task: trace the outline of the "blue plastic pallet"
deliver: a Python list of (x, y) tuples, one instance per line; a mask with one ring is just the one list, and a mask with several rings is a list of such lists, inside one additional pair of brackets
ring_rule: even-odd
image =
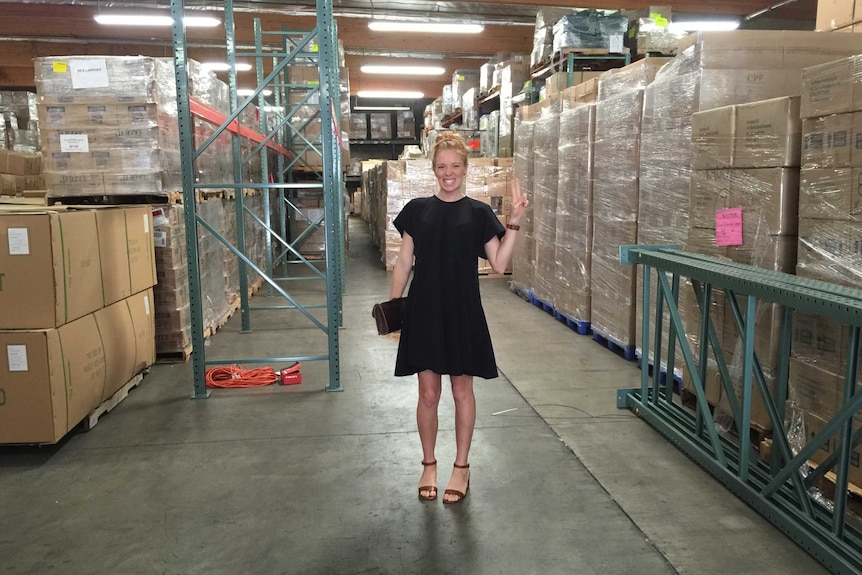
[(597, 331), (593, 327), (593, 339), (603, 345), (605, 345), (610, 350), (620, 355), (628, 361), (636, 361), (635, 346), (633, 345), (628, 345), (624, 344), (619, 340), (607, 334)]
[(532, 291), (527, 290), (511, 285), (510, 289), (514, 294), (528, 302), (531, 302), (532, 298)]
[(561, 312), (555, 310), (554, 315), (559, 321), (567, 325), (571, 329), (582, 335), (587, 335), (591, 333), (591, 323), (585, 321), (579, 320)]
[[(678, 392), (682, 387), (682, 376), (678, 374), (674, 373), (673, 378), (675, 384), (673, 389)], [(667, 379), (667, 366), (660, 366), (660, 373), (659, 380), (663, 385)], [(640, 360), (642, 355), (640, 351), (636, 351), (636, 357), (638, 368), (640, 369), (642, 365)], [(650, 361), (649, 364), (650, 376), (652, 377), (655, 368), (654, 361)]]
[(536, 306), (548, 313), (554, 315), (554, 307), (553, 305), (538, 298), (531, 294), (531, 303)]

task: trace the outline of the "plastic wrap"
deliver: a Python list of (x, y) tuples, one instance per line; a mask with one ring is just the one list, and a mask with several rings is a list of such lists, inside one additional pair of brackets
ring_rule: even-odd
[(639, 55), (653, 53), (672, 55), (677, 54), (677, 46), (680, 40), (686, 36), (685, 32), (676, 30), (667, 26), (667, 18), (656, 19), (646, 17), (637, 19), (630, 28), (629, 33), (631, 40), (631, 47), (633, 52)]
[(662, 58), (658, 57), (644, 59), (620, 68), (614, 68), (602, 74), (599, 81), (598, 100), (604, 100), (629, 90), (644, 88), (654, 81), (658, 72), (672, 58)]
[(625, 15), (618, 13), (607, 14), (594, 10), (581, 10), (581, 11), (563, 16), (553, 25), (553, 51), (558, 52), (566, 48), (583, 49), (605, 49), (614, 52), (618, 52), (622, 50), (624, 39), (628, 29), (628, 19)]
[(862, 112), (852, 112), (805, 119), (802, 124), (802, 131), (804, 135), (802, 146), (802, 163), (808, 168), (839, 168), (851, 166), (862, 166), (862, 146), (858, 148), (853, 135), (862, 132)]
[(493, 81), (494, 71), (496, 63), (490, 61), (485, 63), (480, 67), (479, 74), (479, 85), (478, 90), (480, 94), (488, 93), (494, 86)]
[(479, 86), (480, 74), (478, 69), (456, 69), (452, 75), (452, 94), (453, 108), (457, 108), (463, 106), (464, 97), (468, 90), (474, 89), (478, 92)]
[[(456, 103), (453, 95), (452, 84), (443, 85), (442, 96), (442, 112), (444, 117), (454, 113), (456, 107)], [(458, 104), (460, 104), (459, 100)]]
[(635, 271), (633, 267), (619, 265), (619, 246), (637, 243), (638, 211), (638, 180), (641, 131), (641, 113), (643, 109), (643, 90), (632, 90), (596, 104), (596, 112), (593, 205), (592, 302), (592, 326), (600, 333), (625, 345), (634, 345), (635, 313)]
[(591, 259), (593, 230), (592, 213), (594, 145), (595, 133), (595, 105), (587, 104), (562, 111), (560, 118), (559, 164), (559, 178), (556, 213), (556, 280), (554, 288), (554, 300), (557, 311), (580, 321), (587, 322), (591, 321)]
[(536, 120), (540, 113), (537, 105), (521, 107), (515, 124), (514, 135), (514, 177), (519, 179), (521, 190), (530, 201), (520, 224), (519, 238), (514, 247), (512, 286), (526, 294), (533, 290), (535, 283), (536, 247), (534, 231), (534, 138)]
[(513, 58), (502, 67), (500, 90), (499, 146), (498, 153), (500, 157), (513, 157), (513, 129), (516, 108), (513, 104), (513, 97), (520, 92), (524, 83), (529, 77), (529, 68), (524, 62), (520, 62)]
[(535, 297), (553, 306), (554, 300), (554, 286), (556, 279), (556, 223), (558, 176), (558, 162), (560, 127), (561, 100), (550, 100), (542, 110), (540, 118), (536, 121), (534, 131), (534, 157), (533, 194), (534, 211), (533, 228), (536, 245), (536, 273), (534, 291)]
[(553, 29), (556, 22), (561, 18), (571, 13), (572, 9), (546, 7), (538, 10), (535, 23), (533, 45), (530, 61), (530, 65), (533, 66), (542, 62), (551, 56), (554, 36)]
[(190, 304), (188, 284), (187, 258), (184, 216), (183, 205), (172, 204), (157, 207), (163, 216), (153, 218), (157, 283), (154, 287), (154, 306), (156, 350), (158, 354), (183, 352), (191, 343)]
[(853, 55), (848, 57), (827, 62), (805, 68), (802, 73), (802, 89), (801, 114), (802, 118), (818, 117), (862, 110), (862, 55)]
[(474, 130), (479, 128), (478, 108), (476, 104), (477, 88), (469, 88), (464, 94), (461, 100), (462, 120), (461, 124), (466, 129)]
[(480, 144), (481, 156), (486, 157), (493, 158), (498, 156), (499, 144), (499, 128), (500, 116), (499, 109), (479, 118)]
[(415, 139), (416, 135), (416, 129), (414, 116), (412, 111), (402, 111), (396, 113), (396, 137), (400, 139)]
[[(203, 326), (214, 329), (219, 326), (229, 311), (229, 302), (226, 296), (224, 275), (225, 245), (200, 225), (198, 232), (199, 271), (203, 309)], [(219, 234), (224, 235), (224, 211), (221, 199), (211, 199), (200, 202), (197, 206), (197, 213)]]

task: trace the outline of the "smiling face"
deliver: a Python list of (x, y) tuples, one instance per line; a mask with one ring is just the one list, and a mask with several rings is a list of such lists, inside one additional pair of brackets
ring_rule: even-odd
[(453, 194), (460, 193), (463, 180), (467, 170), (466, 159), (457, 150), (451, 149), (443, 149), (436, 152), (434, 160), (434, 171), (437, 178), (440, 191), (446, 194)]

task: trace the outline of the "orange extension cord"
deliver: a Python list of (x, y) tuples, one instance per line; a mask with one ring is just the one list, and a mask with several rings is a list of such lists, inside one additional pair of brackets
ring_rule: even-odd
[(206, 371), (206, 386), (217, 388), (246, 388), (270, 385), (278, 381), (279, 379), (274, 369), (270, 367), (251, 369), (247, 369), (245, 365), (237, 364), (229, 366), (220, 366), (211, 368)]

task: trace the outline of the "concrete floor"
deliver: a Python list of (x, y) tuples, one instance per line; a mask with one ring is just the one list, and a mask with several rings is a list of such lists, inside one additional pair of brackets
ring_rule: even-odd
[[(303, 386), (215, 391), (209, 400), (191, 401), (190, 364), (156, 365), (138, 389), (88, 433), (73, 435), (56, 447), (0, 449), (0, 573), (9, 574), (431, 574), (794, 574), (817, 575), (825, 570), (630, 412), (615, 409), (616, 388), (637, 385), (637, 368), (508, 292), (506, 279), (483, 279), (482, 291), (501, 374), (497, 380), (476, 382), (478, 416), (471, 459), (472, 487), (464, 503), (449, 507), (416, 499), (421, 456), (414, 418), (416, 387), (413, 379), (392, 377), (397, 340), (376, 335), (369, 309), (388, 294), (388, 278), (373, 250), (364, 223), (351, 218), (344, 329), (340, 334), (342, 393), (325, 393), (326, 363), (305, 363)], [(208, 358), (320, 352), (326, 344), (317, 328), (283, 329), (309, 323), (293, 311), (253, 315), (253, 334), (239, 334), (238, 317), (208, 342)], [(438, 453), (441, 490), (445, 485), (454, 456), (452, 397), (444, 390)], [(322, 284), (290, 286), (305, 304), (321, 301)]]

